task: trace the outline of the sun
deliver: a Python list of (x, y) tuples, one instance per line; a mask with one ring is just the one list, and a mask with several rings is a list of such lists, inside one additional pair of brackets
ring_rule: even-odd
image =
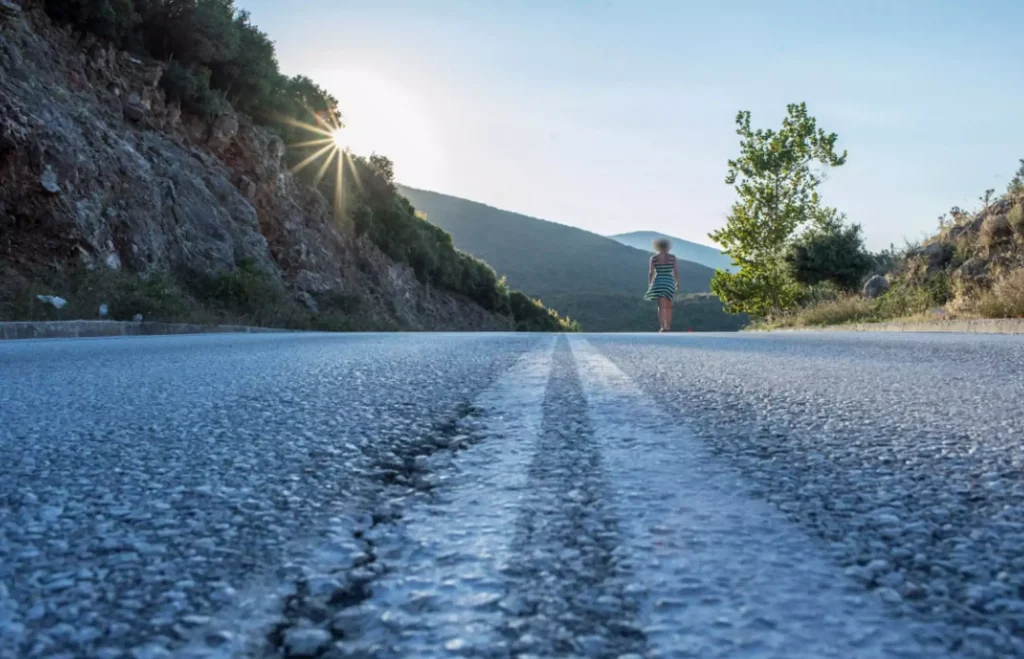
[[(375, 154), (387, 157), (392, 163), (395, 181), (412, 186), (429, 189), (445, 189), (443, 152), (435, 135), (433, 124), (420, 99), (403, 88), (382, 78), (359, 72), (333, 70), (317, 72), (317, 79), (322, 81), (322, 86), (337, 99), (341, 123), (322, 113), (313, 113), (312, 123), (285, 119), (305, 131), (312, 139), (287, 144), (290, 149), (300, 150), (301, 159), (289, 169), (294, 174), (307, 170), (313, 173), (310, 181), (315, 188), (329, 175), (333, 178), (335, 216), (346, 211), (343, 180), (349, 170), (342, 164), (360, 156), (367, 157)], [(360, 183), (357, 176), (352, 182), (358, 187)]]
[(435, 188), (444, 187), (444, 153), (434, 124), (427, 109), (429, 105), (408, 86), (369, 71), (333, 69), (316, 72), (315, 79), (337, 99), (342, 117), (342, 127), (331, 131), (331, 139), (335, 148), (360, 156), (368, 156), (374, 153), (385, 156), (392, 161), (397, 181), (417, 187)]
[(338, 128), (331, 131), (331, 138), (335, 147), (342, 150), (346, 149), (344, 129), (342, 128)]

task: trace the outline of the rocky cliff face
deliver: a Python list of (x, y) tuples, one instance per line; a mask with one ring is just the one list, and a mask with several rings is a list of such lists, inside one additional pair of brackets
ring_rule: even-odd
[(411, 329), (508, 329), (509, 319), (489, 313), (470, 301), (420, 285), (410, 268), (390, 260), (343, 221), (335, 221), (330, 206), (318, 192), (294, 180), (284, 164), (286, 146), (279, 138), (241, 116), (224, 115), (209, 123), (182, 114), (178, 106), (167, 103), (158, 85), (164, 71), (161, 64), (144, 61), (94, 40), (54, 28), (40, 11), (12, 0), (0, 0), (0, 273), (6, 285), (31, 278), (42, 269), (82, 265), (93, 271), (130, 272), (144, 278), (158, 272), (181, 278), (217, 275), (246, 263), (266, 273), (309, 313), (317, 314), (321, 300), (334, 295), (354, 301), (363, 326)]

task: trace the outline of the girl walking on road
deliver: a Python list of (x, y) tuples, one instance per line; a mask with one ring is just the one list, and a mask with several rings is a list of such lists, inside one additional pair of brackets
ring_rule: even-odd
[(679, 279), (676, 257), (670, 253), (671, 245), (669, 240), (663, 238), (654, 241), (653, 245), (656, 252), (650, 260), (649, 275), (649, 287), (645, 296), (646, 300), (657, 301), (660, 332), (670, 331), (672, 315), (672, 302), (678, 289)]

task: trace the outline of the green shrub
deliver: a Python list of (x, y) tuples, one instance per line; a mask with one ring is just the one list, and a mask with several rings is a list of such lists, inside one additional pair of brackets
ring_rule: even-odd
[(889, 319), (907, 317), (924, 313), (937, 306), (932, 293), (922, 286), (916, 286), (902, 283), (895, 286), (877, 300), (876, 313), (880, 319)]
[(161, 80), (161, 85), (169, 100), (178, 102), (184, 110), (199, 117), (209, 119), (223, 112), (227, 106), (222, 95), (211, 88), (210, 83), (210, 71), (204, 68), (192, 69), (172, 60), (168, 66)]
[(188, 279), (191, 292), (199, 301), (225, 312), (247, 324), (297, 328), (307, 327), (311, 321), (308, 314), (292, 299), (279, 281), (250, 261), (242, 261), (233, 270), (217, 274), (193, 273)]
[(113, 43), (119, 47), (127, 45), (138, 26), (140, 19), (131, 0), (46, 0), (45, 9), (52, 19), (60, 23), (73, 25), (77, 29)]
[(786, 258), (794, 279), (805, 286), (814, 286), (827, 282), (846, 292), (857, 290), (873, 265), (872, 255), (865, 250), (860, 225), (846, 225), (838, 218), (830, 218), (821, 225), (811, 229), (794, 241)]
[(189, 315), (193, 309), (189, 302), (185, 293), (164, 273), (154, 274), (145, 279), (132, 274), (123, 273), (117, 277), (117, 284), (110, 288), (108, 307), (110, 318), (117, 320), (130, 320), (138, 313), (148, 320), (172, 321)]
[[(204, 315), (199, 305), (165, 273), (153, 273), (145, 277), (132, 273), (101, 268), (89, 269), (83, 266), (74, 266), (69, 268), (49, 269), (35, 273), (31, 280), (15, 287), (4, 287), (0, 300), (0, 320), (62, 320), (99, 318), (99, 307), (107, 304), (108, 311), (107, 318), (114, 320), (128, 320), (141, 313), (146, 320), (170, 321), (198, 319)], [(68, 305), (59, 310), (37, 299), (37, 295), (55, 295), (65, 299)]]
[(336, 99), (307, 78), (300, 76), (289, 78), (280, 72), (273, 42), (251, 22), (248, 12), (239, 10), (231, 0), (46, 0), (46, 11), (54, 21), (94, 35), (114, 44), (168, 63), (162, 86), (171, 99), (179, 101), (188, 112), (207, 118), (225, 111), (227, 98), (237, 110), (248, 113), (257, 121), (278, 129), (286, 139), (297, 136), (293, 121), (315, 123), (314, 112), (336, 123), (339, 118)]
[(340, 291), (332, 290), (325, 293), (319, 294), (315, 298), (319, 308), (323, 311), (334, 311), (349, 314), (356, 312), (362, 307), (362, 298), (355, 294), (345, 293)]
[(517, 331), (564, 332), (568, 331), (572, 332), (579, 331), (579, 325), (570, 319), (560, 318), (557, 312), (544, 307), (540, 301), (532, 299), (520, 291), (511, 291), (508, 295), (511, 312)]

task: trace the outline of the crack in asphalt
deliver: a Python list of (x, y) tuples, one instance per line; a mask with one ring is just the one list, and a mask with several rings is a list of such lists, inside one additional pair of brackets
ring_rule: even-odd
[[(434, 423), (430, 431), (419, 437), (413, 437), (376, 455), (373, 461), (373, 476), (382, 486), (375, 509), (350, 530), (344, 562), (298, 577), (292, 592), (284, 601), (281, 618), (266, 635), (265, 656), (305, 657), (320, 656), (355, 657), (377, 657), (384, 649), (380, 647), (362, 648), (351, 647), (352, 642), (358, 640), (367, 622), (359, 607), (372, 598), (375, 582), (396, 568), (385, 560), (379, 560), (379, 538), (399, 534), (407, 502), (418, 497), (429, 496), (435, 485), (430, 464), (432, 459), (465, 450), (481, 440), (471, 420), (484, 414), (472, 401), (462, 401), (449, 418)], [(353, 544), (359, 549), (353, 553), (350, 548)]]

